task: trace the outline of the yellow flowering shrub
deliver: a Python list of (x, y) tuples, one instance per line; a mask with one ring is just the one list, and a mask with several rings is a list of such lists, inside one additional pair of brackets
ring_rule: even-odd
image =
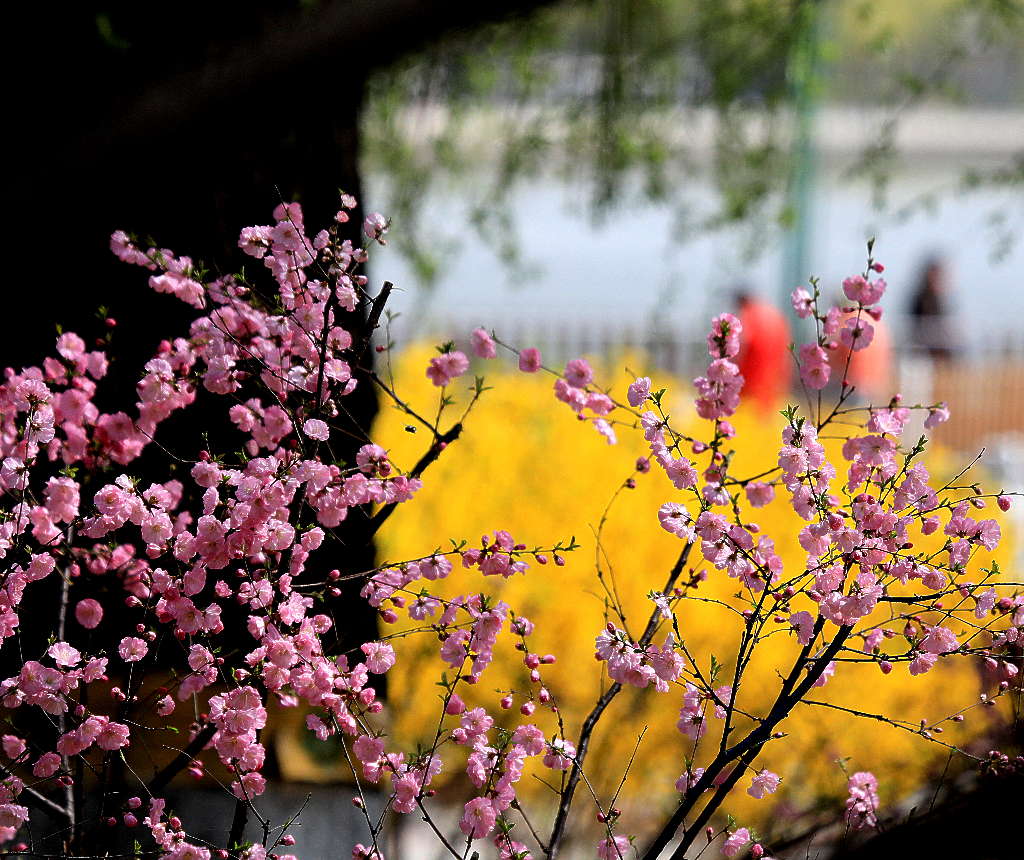
[[(539, 654), (556, 653), (559, 662), (545, 669), (544, 680), (560, 708), (567, 738), (576, 739), (582, 720), (609, 681), (594, 656), (594, 640), (606, 622), (606, 592), (595, 572), (598, 568), (625, 608), (631, 636), (638, 638), (654, 606), (646, 595), (661, 588), (684, 543), (658, 526), (658, 506), (683, 496), (657, 468), (646, 474), (634, 473), (636, 457), (649, 453), (641, 433), (619, 426), (619, 443), (613, 447), (551, 395), (552, 376), (500, 370), (501, 361), (478, 364), (489, 387), (467, 420), (462, 436), (425, 474), (417, 505), (399, 507), (378, 538), (382, 563), (414, 558), (436, 547), (448, 550), (447, 538), (478, 544), (481, 535), (503, 527), (532, 549), (575, 536), (580, 548), (565, 555), (565, 566), (533, 564), (527, 574), (485, 583), (459, 566), (435, 589), (445, 597), (497, 588), (515, 612), (536, 622), (529, 646)], [(871, 770), (880, 778), (883, 804), (911, 791), (931, 768), (945, 763), (947, 750), (908, 731), (822, 707), (800, 706), (781, 727), (788, 737), (768, 744), (755, 764), (784, 776), (778, 797), (802, 809), (824, 796), (845, 796), (846, 780), (836, 760), (849, 758), (849, 770)], [(597, 731), (585, 771), (594, 788), (607, 796), (615, 789), (643, 732), (619, 806), (640, 808), (646, 814), (671, 807), (678, 796), (672, 787), (694, 745), (674, 727), (683, 696), (677, 687), (665, 694), (627, 689), (612, 703)], [(901, 663), (885, 678), (875, 664), (841, 663), (834, 677), (812, 698), (916, 723), (937, 720), (978, 699), (979, 682), (973, 660), (942, 660), (927, 676), (911, 677)], [(429, 744), (436, 729), (441, 697), (437, 638), (417, 635), (401, 644), (406, 653), (391, 674), (392, 734), (400, 745)], [(741, 627), (735, 613), (713, 602), (685, 601), (677, 606), (680, 636), (708, 672), (712, 653), (723, 667), (717, 684), (729, 683)], [(778, 686), (777, 672), (787, 672), (799, 647), (785, 622), (759, 645), (737, 701), (747, 713), (765, 713)], [(736, 454), (730, 474), (751, 475), (776, 466), (783, 417), (742, 410), (734, 417)], [(795, 539), (803, 524), (781, 490), (773, 504), (744, 514), (774, 540), (788, 571), (798, 569), (807, 557)], [(404, 350), (393, 368), (397, 391), (422, 415), (435, 415), (439, 392), (423, 374), (432, 352), (424, 347)], [(530, 686), (521, 656), (504, 645), (476, 691), (460, 684), (459, 691), (471, 706), (478, 700), (493, 709), (497, 689), (529, 692)], [(401, 468), (410, 468), (424, 450), (424, 432), (409, 433), (409, 417), (396, 408), (384, 409), (374, 433)], [(654, 388), (669, 388), (668, 410), (677, 429), (705, 432), (688, 401), (689, 386), (683, 381), (656, 377)], [(739, 591), (737, 581), (710, 567), (694, 551), (689, 566), (709, 573), (695, 595), (709, 600), (727, 598)], [(774, 799), (758, 801), (738, 789), (724, 809), (746, 823), (757, 824), (774, 805)], [(945, 723), (941, 741), (961, 744), (986, 723), (975, 708), (963, 724)], [(629, 380), (622, 368), (643, 366), (633, 357), (606, 364), (595, 376), (622, 393)], [(471, 384), (469, 375), (450, 387), (462, 399), (449, 410), (454, 419), (464, 406)], [(539, 709), (532, 718), (550, 737), (557, 727), (550, 712)], [(823, 440), (843, 475), (838, 440)], [(1010, 544), (1004, 540), (995, 557), (1005, 568)], [(718, 743), (715, 719), (701, 744)], [(599, 542), (596, 530), (614, 495)], [(615, 493), (632, 474), (637, 487)], [(666, 625), (653, 640), (659, 645), (668, 631)], [(524, 719), (513, 709), (508, 722)]]

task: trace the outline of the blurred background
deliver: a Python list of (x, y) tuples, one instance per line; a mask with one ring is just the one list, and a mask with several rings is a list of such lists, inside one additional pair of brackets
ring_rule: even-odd
[[(91, 337), (103, 333), (98, 305), (120, 320), (111, 385), (122, 400), (158, 341), (188, 317), (111, 259), (106, 243), (112, 229), (127, 229), (227, 272), (244, 264), (235, 244), (240, 226), (266, 222), (281, 198), (302, 200), (309, 225), (328, 221), (340, 187), (393, 219), (390, 244), (372, 257), (370, 276), (397, 284), (388, 360), (402, 387), (429, 404), (423, 343), (462, 339), (479, 324), (518, 344), (539, 346), (552, 366), (580, 354), (604, 356), (603, 379), (622, 387), (625, 367), (654, 374), (677, 392), (676, 414), (687, 415), (686, 385), (707, 363), (702, 341), (710, 315), (728, 309), (743, 313), (749, 344), (744, 359), (750, 405), (736, 420), (751, 464), (779, 443), (775, 409), (792, 396), (785, 344), (805, 336), (787, 301), (793, 288), (817, 277), (826, 298), (839, 297), (841, 278), (862, 270), (871, 236), (890, 287), (871, 358), (851, 369), (862, 401), (949, 402), (952, 413), (928, 466), (941, 477), (985, 446), (989, 480), (1007, 490), (1024, 488), (1024, 3), (1014, 0), (600, 0), (585, 3), (532, 0), (319, 0), (133, 3), (111, 0), (58, 7), (22, 3), (8, 15), (6, 62), (11, 169), (6, 180), (10, 269), (1, 365), (36, 363), (50, 346), (58, 323)], [(405, 558), (440, 540), (507, 526), (532, 545), (575, 534), (590, 543), (564, 568), (564, 579), (514, 585), (513, 596), (555, 634), (570, 617), (586, 659), (589, 630), (601, 626), (601, 601), (566, 607), (565, 594), (585, 592), (594, 576), (593, 524), (639, 452), (625, 444), (611, 456), (535, 380), (495, 379), (498, 391), (459, 444), (468, 449), (435, 467), (417, 518), (398, 515), (380, 537), (378, 559)], [(780, 853), (833, 821), (846, 787), (837, 759), (880, 773), (884, 803), (910, 806), (940, 783), (953, 786), (946, 755), (871, 726), (845, 734), (815, 713), (799, 724), (804, 740), (775, 765), (790, 775), (776, 807), (744, 797), (734, 811), (763, 827)], [(656, 743), (640, 753), (628, 820), (643, 832), (646, 814), (673, 803), (673, 764), (659, 750), (681, 746), (672, 713), (656, 718), (634, 702), (604, 745), (614, 760), (648, 723)], [(637, 607), (670, 561), (671, 540), (652, 542), (636, 562), (634, 529), (671, 491), (664, 482), (640, 487), (605, 538), (608, 557), (643, 569)], [(292, 784), (337, 779), (336, 762), (282, 727), (270, 767)], [(914, 685), (890, 693), (856, 675), (837, 679), (831, 695), (878, 695), (874, 705), (910, 720), (942, 716)], [(433, 705), (412, 662), (391, 693), (424, 705), (403, 711), (395, 730), (413, 747)], [(959, 729), (963, 743), (993, 744), (1020, 715), (992, 713)], [(384, 410), (375, 425), (403, 464), (417, 453), (398, 416)], [(557, 693), (582, 708), (600, 677), (570, 670)], [(999, 800), (968, 779), (965, 796), (943, 795), (943, 802), (976, 804), (998, 817)], [(961, 669), (946, 686), (969, 698), (993, 679)], [(309, 829), (304, 857), (332, 856), (337, 835)], [(559, 484), (532, 466), (553, 453), (571, 478)], [(364, 427), (374, 421), (379, 405), (367, 397), (351, 408)], [(693, 635), (711, 643), (717, 621), (702, 617)], [(933, 825), (931, 838), (951, 855), (955, 837)], [(787, 528), (785, 510), (765, 511), (765, 527)], [(421, 843), (408, 843), (397, 856), (433, 857)], [(1011, 539), (999, 560), (1012, 567), (1017, 545)]]
[(643, 349), (660, 368), (689, 376), (699, 372), (705, 319), (744, 294), (781, 310), (793, 324), (787, 294), (816, 275), (827, 298), (835, 298), (843, 276), (862, 270), (869, 236), (890, 282), (878, 364), (857, 381), (869, 400), (898, 390), (914, 401), (948, 400), (956, 416), (941, 437), (958, 448), (1015, 447), (1024, 411), (1024, 339), (1016, 322), (1024, 285), (1024, 197), (1024, 49), (1020, 6), (1005, 3), (903, 2), (729, 3), (613, 1), (593, 4), (558, 4), (526, 20), (492, 27), (391, 67), (372, 79), (365, 123), (365, 169), (371, 202), (397, 219), (393, 247), (377, 257), (375, 271), (412, 288), (401, 299), (405, 316), (393, 329), (399, 340), (485, 324), (541, 344), (556, 362), (575, 352), (621, 346)]

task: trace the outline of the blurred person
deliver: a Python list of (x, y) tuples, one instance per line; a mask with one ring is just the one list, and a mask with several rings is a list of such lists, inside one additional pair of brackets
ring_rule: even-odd
[(765, 412), (774, 409), (789, 391), (792, 365), (789, 349), (791, 336), (787, 319), (776, 307), (753, 294), (747, 288), (739, 288), (734, 295), (742, 328), (741, 346), (736, 362), (745, 380), (743, 395)]
[(947, 268), (942, 258), (934, 256), (925, 261), (911, 300), (910, 308), (912, 341), (919, 351), (937, 361), (952, 359), (955, 349), (955, 344), (948, 306), (949, 284)]

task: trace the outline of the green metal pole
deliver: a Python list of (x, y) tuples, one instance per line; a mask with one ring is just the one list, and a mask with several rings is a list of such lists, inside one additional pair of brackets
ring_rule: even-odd
[(813, 0), (804, 0), (797, 12), (799, 32), (787, 71), (794, 106), (794, 133), (784, 215), (789, 224), (784, 238), (781, 280), (779, 292), (782, 307), (789, 307), (788, 296), (795, 287), (807, 283), (810, 249), (813, 239), (814, 189), (818, 169), (814, 133), (820, 53), (819, 22), (822, 4)]

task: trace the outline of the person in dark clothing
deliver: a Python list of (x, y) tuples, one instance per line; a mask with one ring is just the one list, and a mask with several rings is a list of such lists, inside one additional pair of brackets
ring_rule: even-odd
[(912, 321), (912, 340), (918, 349), (935, 360), (948, 360), (954, 356), (955, 343), (949, 317), (948, 304), (948, 279), (946, 266), (940, 258), (932, 257), (924, 265), (911, 301), (910, 314)]

